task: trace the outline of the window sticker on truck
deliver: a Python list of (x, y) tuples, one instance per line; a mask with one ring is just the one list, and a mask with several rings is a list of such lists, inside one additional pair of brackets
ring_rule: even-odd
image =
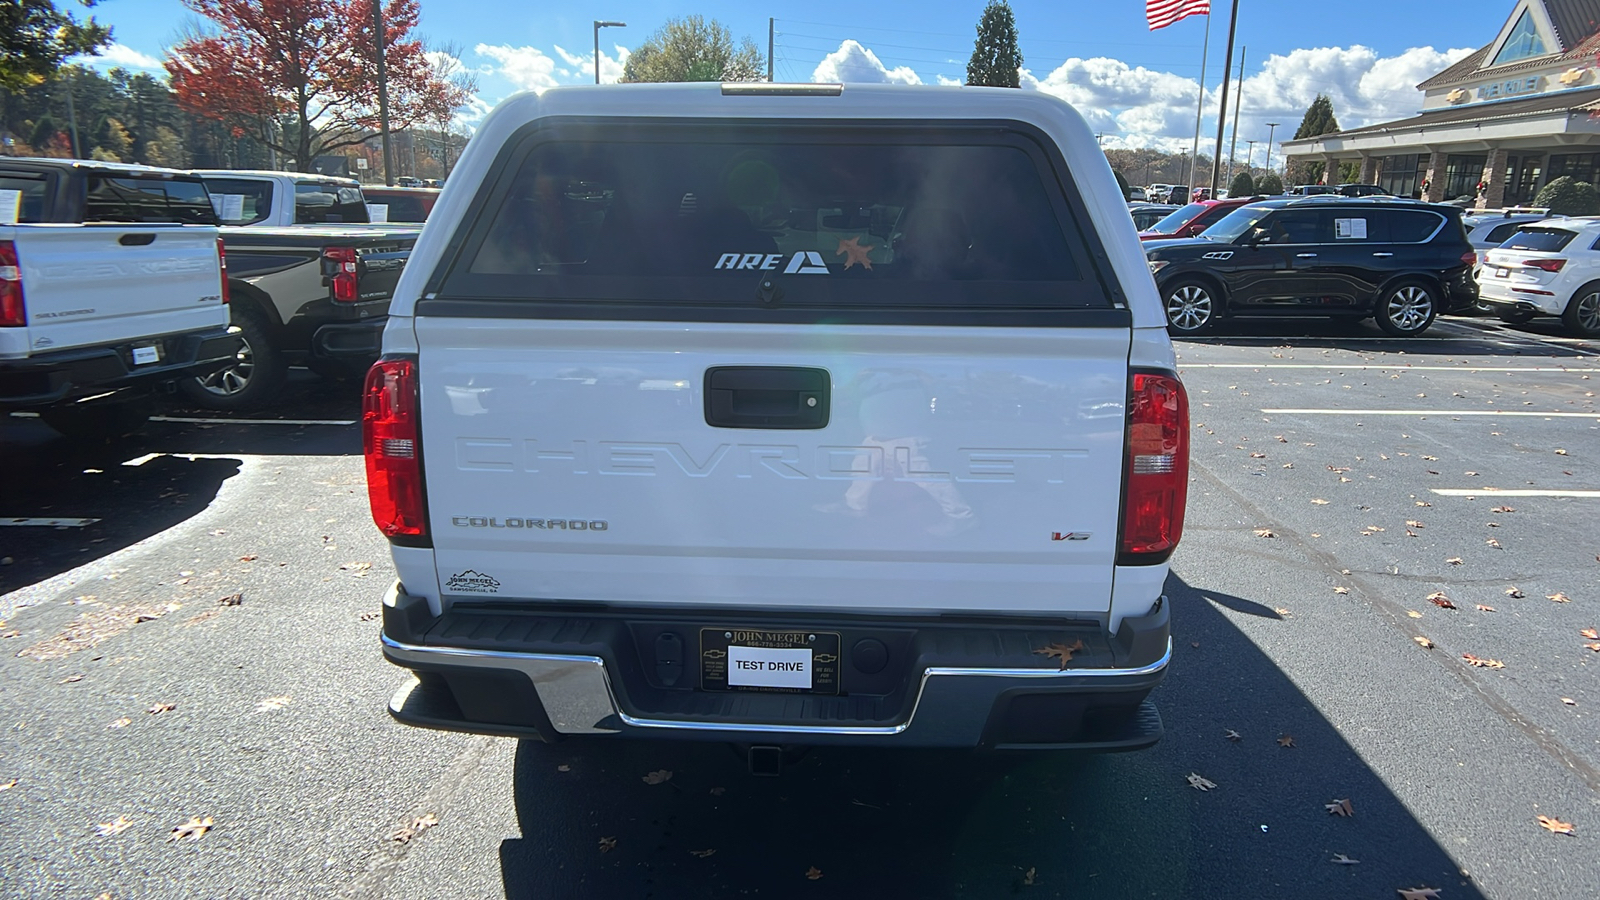
[(498, 593), (502, 583), (490, 576), (471, 569), (450, 576), (445, 585), (447, 591), (459, 593), (485, 593), (489, 594)]
[[(714, 266), (714, 270), (776, 270), (783, 258), (781, 254), (756, 254), (724, 253), (719, 255), (717, 262)], [(819, 252), (814, 251), (796, 251), (783, 271), (787, 274), (828, 274), (828, 269)], [(844, 242), (841, 242), (841, 252), (843, 252)]]

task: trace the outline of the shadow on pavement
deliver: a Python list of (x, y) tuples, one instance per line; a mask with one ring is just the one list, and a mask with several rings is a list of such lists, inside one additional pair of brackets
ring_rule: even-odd
[[(752, 778), (729, 749), (716, 744), (574, 740), (551, 746), (523, 741), (516, 756), (514, 793), (522, 836), (500, 844), (502, 874), (508, 898), (792, 896), (806, 889), (827, 896), (1161, 898), (1395, 896), (1396, 888), (1436, 887), (1455, 900), (1482, 897), (1445, 852), (1281, 671), (1211, 605), (1266, 610), (1254, 601), (1195, 590), (1174, 576), (1168, 582), (1179, 648), (1168, 679), (1155, 695), (1168, 725), (1165, 739), (1153, 750), (1114, 756), (1014, 755), (817, 748), (777, 779)], [(1206, 793), (1187, 786), (1187, 775), (1196, 772), (1218, 785)], [(1356, 815), (1332, 816), (1323, 805), (1348, 798)], [(665, 784), (646, 784), (645, 774), (664, 769), (674, 773)], [(1362, 861), (1358, 866), (1333, 864), (1335, 853)], [(1293, 735), (1293, 748), (1278, 745), (1282, 735)], [(1228, 728), (1244, 736), (1236, 743), (1225, 738)], [(602, 837), (616, 842), (602, 853)]]
[(93, 518), (101, 520), (82, 527), (0, 526), (0, 557), (11, 557), (12, 564), (0, 566), (0, 595), (92, 561), (179, 524), (209, 506), (224, 481), (239, 472), (239, 459), (192, 459), (159, 455), (135, 466), (122, 464), (153, 452), (145, 435), (114, 442), (81, 442), (62, 437), (35, 419), (0, 419), (0, 449), (6, 464), (5, 488), (0, 503), (0, 523), (15, 518)]

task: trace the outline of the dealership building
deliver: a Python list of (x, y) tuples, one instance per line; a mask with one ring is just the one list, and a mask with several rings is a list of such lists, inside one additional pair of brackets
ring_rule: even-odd
[(1409, 118), (1283, 143), (1289, 162), (1325, 162), (1327, 172), (1338, 173), (1338, 163), (1359, 162), (1361, 183), (1380, 185), (1393, 194), (1437, 201), (1471, 197), (1479, 209), (1528, 204), (1546, 182), (1564, 175), (1595, 184), (1600, 178), (1600, 0), (1520, 0), (1492, 42), (1417, 86), (1423, 93), (1422, 112)]

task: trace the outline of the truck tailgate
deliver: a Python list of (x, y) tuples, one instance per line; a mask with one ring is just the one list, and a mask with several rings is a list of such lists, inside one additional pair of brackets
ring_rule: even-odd
[(59, 350), (227, 326), (228, 316), (222, 301), (216, 230), (212, 227), (144, 224), (84, 225), (29, 224), (0, 230), (0, 239), (15, 241), (27, 312), (26, 349), (32, 351)]
[(424, 462), (439, 584), (446, 595), (631, 603), (953, 611), (1005, 610), (1100, 614), (1108, 610), (1116, 555), (1130, 333), (1126, 328), (965, 329), (907, 326), (848, 326), (470, 319), (417, 318)]

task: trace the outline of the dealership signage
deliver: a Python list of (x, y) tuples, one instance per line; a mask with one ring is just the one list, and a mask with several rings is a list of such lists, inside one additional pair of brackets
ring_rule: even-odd
[(1476, 90), (1477, 100), (1490, 100), (1540, 92), (1543, 76), (1525, 78), (1495, 82), (1478, 86)]

